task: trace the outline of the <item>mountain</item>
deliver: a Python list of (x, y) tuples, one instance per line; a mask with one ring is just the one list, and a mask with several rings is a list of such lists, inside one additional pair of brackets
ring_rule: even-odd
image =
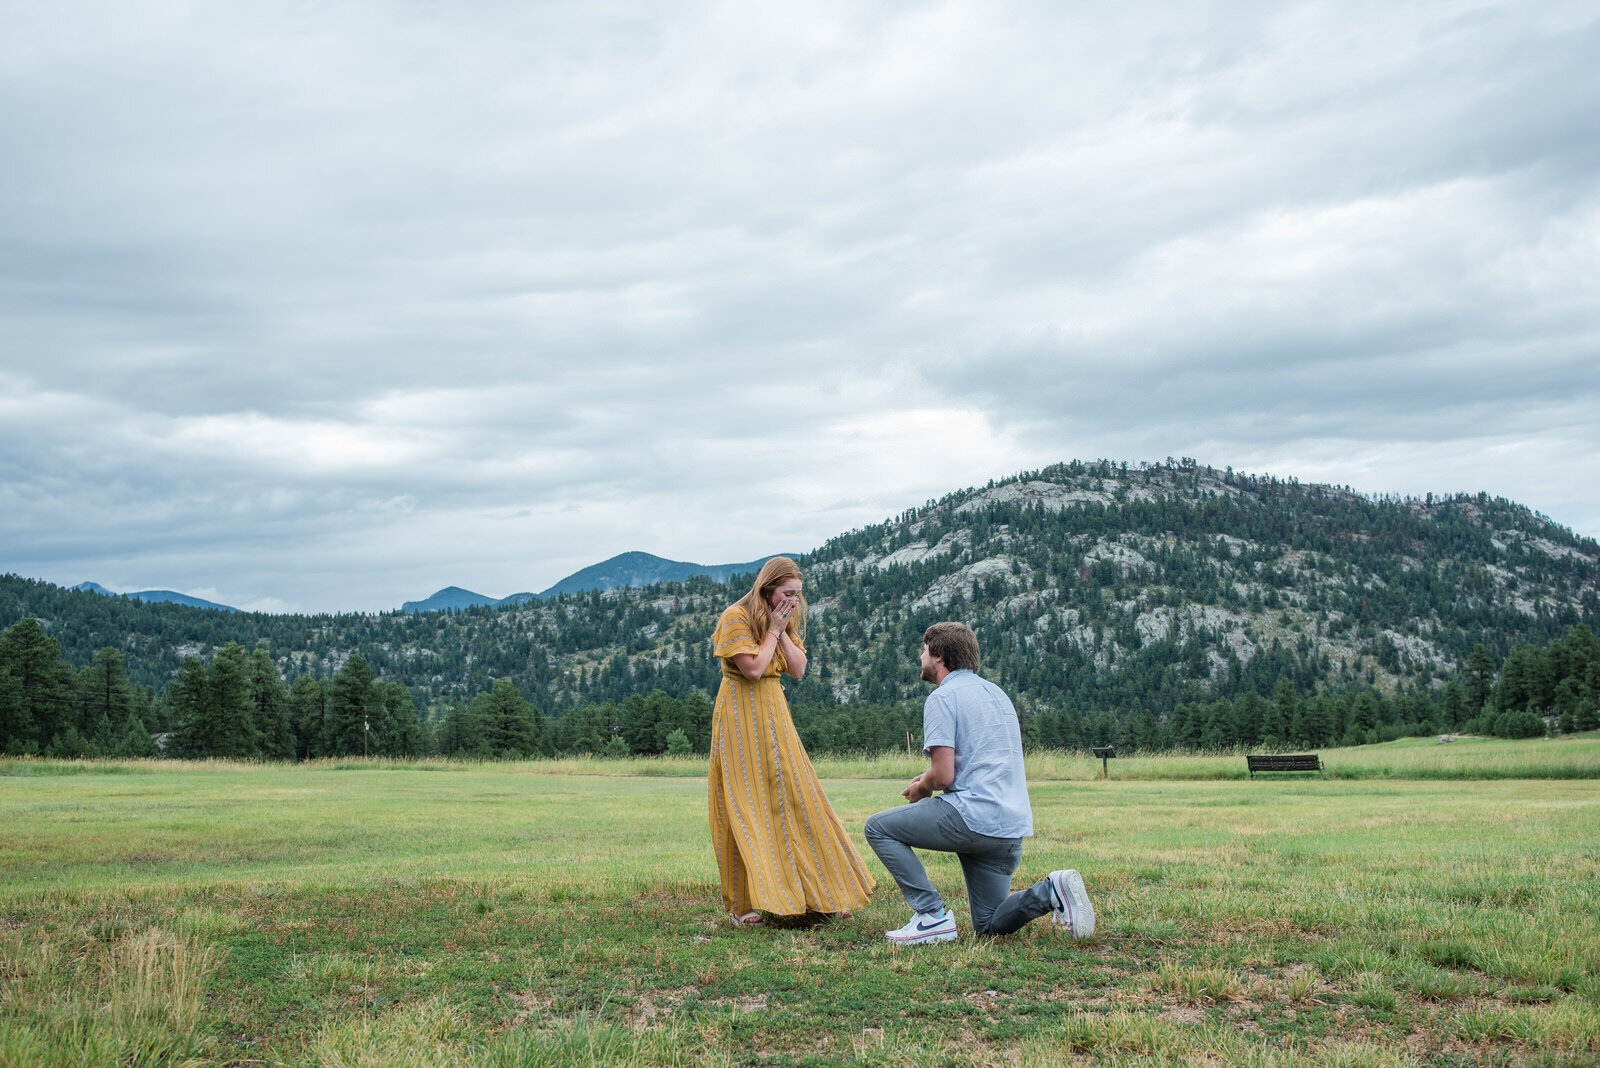
[(428, 612), (446, 610), (457, 610), (479, 606), (496, 607), (503, 601), (455, 586), (448, 586), (436, 592), (424, 600), (403, 602), (400, 610), (405, 613)]
[(734, 575), (753, 575), (770, 557), (742, 564), (704, 565), (670, 560), (639, 551), (622, 553), (572, 574), (539, 593), (516, 593), (503, 598), (494, 598), (453, 586), (442, 589), (424, 600), (404, 602), (400, 610), (407, 613), (462, 609), (477, 606), (500, 607), (520, 605), (564, 594), (621, 588), (636, 588), (663, 582), (680, 582), (692, 577), (703, 576), (722, 581)]
[[(1283, 678), (1300, 691), (1434, 687), (1455, 676), (1477, 643), (1503, 658), (1518, 643), (1547, 645), (1579, 621), (1600, 627), (1600, 546), (1513, 502), (1481, 495), (1371, 498), (1345, 488), (1245, 475), (1186, 462), (1134, 466), (1104, 462), (1062, 464), (954, 493), (877, 525), (840, 535), (802, 558), (811, 606), (812, 671), (793, 689), (797, 700), (887, 702), (920, 693), (913, 652), (924, 627), (941, 618), (962, 618), (976, 629), (985, 650), (985, 670), (1030, 709), (1171, 709), (1177, 702), (1269, 692)], [(716, 685), (707, 645), (716, 616), (743, 588), (704, 577), (562, 596), (463, 622), (479, 655), (468, 671), (506, 674), (545, 709), (663, 689), (675, 694)], [(448, 671), (430, 670), (414, 647), (385, 654), (405, 678), (428, 673), (432, 699), (475, 693), (482, 683), (457, 688)]]
[(140, 600), (149, 603), (174, 603), (196, 608), (219, 610), (232, 613), (239, 611), (233, 607), (168, 590), (145, 590), (120, 595), (94, 582), (87, 581), (70, 588), (74, 590), (89, 592), (112, 597), (121, 596)]
[[(1387, 694), (1439, 688), (1461, 674), (1476, 644), (1503, 660), (1519, 645), (1547, 646), (1580, 622), (1600, 631), (1600, 546), (1514, 502), (1478, 493), (1398, 499), (1171, 460), (1159, 464), (1065, 463), (960, 490), (872, 526), (840, 534), (804, 557), (812, 668), (791, 690), (795, 702), (897, 702), (921, 695), (914, 654), (924, 627), (942, 618), (963, 619), (977, 630), (984, 652), (984, 673), (1006, 687), (1024, 711), (1165, 712), (1184, 702), (1269, 694), (1281, 679), (1303, 694), (1374, 689)], [(381, 678), (405, 683), (421, 708), (439, 711), (509, 678), (538, 708), (552, 713), (660, 689), (672, 694), (714, 690), (718, 677), (708, 642), (718, 614), (747, 587), (707, 573), (650, 581), (650, 557), (629, 566), (625, 556), (602, 564), (581, 593), (554, 588), (528, 603), (466, 608), (453, 615), (423, 612), (324, 616), (231, 614), (94, 596), (12, 576), (0, 578), (0, 629), (24, 617), (38, 618), (71, 662), (84, 666), (107, 644), (124, 650), (133, 681), (165, 688), (184, 655), (206, 656), (226, 642), (269, 649), (285, 676), (328, 673), (358, 652)]]
[(643, 552), (634, 551), (624, 553), (576, 572), (541, 592), (537, 598), (544, 600), (558, 594), (621, 588), (637, 588), (665, 582), (682, 582), (694, 577), (708, 577), (721, 583), (736, 575), (753, 576), (771, 556), (744, 563), (708, 565), (674, 561)]

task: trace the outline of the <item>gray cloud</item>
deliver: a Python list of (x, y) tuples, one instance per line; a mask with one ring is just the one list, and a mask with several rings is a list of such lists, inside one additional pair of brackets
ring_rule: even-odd
[(0, 277), (0, 567), (57, 581), (196, 590), (243, 606), (383, 609), (453, 581), (496, 594), (541, 587), (607, 554), (637, 548), (710, 563), (799, 549), (961, 486), (1073, 456), (1154, 459), (1175, 455), (1386, 492), (1486, 490), (1517, 498), (1588, 534), (1600, 533), (1596, 286), (1600, 281), (1600, 23), (1589, 4), (1550, 1), (1513, 7), (1132, 4), (1090, 13), (1044, 4), (807, 5), (748, 11), (703, 5), (251, 5), (249, 9), (18, 4), (0, 44)]

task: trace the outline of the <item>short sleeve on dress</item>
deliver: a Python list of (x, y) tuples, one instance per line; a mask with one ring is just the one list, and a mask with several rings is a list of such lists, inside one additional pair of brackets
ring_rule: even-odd
[(741, 653), (758, 653), (761, 647), (755, 639), (748, 613), (736, 604), (724, 611), (719, 620), (713, 636), (714, 656), (725, 659)]

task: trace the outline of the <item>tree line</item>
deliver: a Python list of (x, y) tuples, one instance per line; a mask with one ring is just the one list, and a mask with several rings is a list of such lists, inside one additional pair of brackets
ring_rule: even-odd
[[(300, 673), (288, 681), (267, 650), (227, 643), (210, 658), (184, 657), (166, 694), (129, 681), (121, 651), (105, 646), (83, 667), (73, 667), (38, 621), (26, 618), (0, 633), (0, 751), (10, 755), (226, 758), (286, 761), (364, 755), (411, 757), (433, 754), (491, 759), (588, 754), (611, 756), (707, 753), (713, 702), (698, 688), (674, 695), (661, 689), (558, 711), (542, 710), (509, 679), (500, 679), (468, 701), (454, 701), (435, 717), (420, 717), (410, 691), (399, 681), (377, 679), (364, 657), (352, 654), (327, 679)], [(1236, 696), (1179, 702), (1169, 711), (1134, 705), (1121, 710), (1081, 704), (1023, 712), (1023, 735), (1030, 744), (1069, 750), (1112, 743), (1122, 752), (1247, 748), (1282, 749), (1366, 744), (1449, 731), (1521, 737), (1600, 729), (1600, 640), (1582, 623), (1546, 646), (1515, 645), (1502, 663), (1485, 645), (1476, 645), (1460, 673), (1441, 685), (1386, 694), (1367, 686), (1338, 691), (1305, 687), (1289, 672)], [(836, 702), (804, 699), (802, 687), (792, 686), (795, 728), (810, 751), (821, 753), (881, 751), (919, 744), (921, 713), (919, 700)]]
[(1431, 690), (1416, 689), (1388, 695), (1371, 688), (1303, 693), (1290, 678), (1280, 678), (1267, 694), (1251, 690), (1236, 698), (1181, 703), (1163, 717), (1146, 708), (1127, 714), (1071, 710), (1043, 712), (1032, 719), (1030, 740), (1053, 748), (1075, 749), (1111, 744), (1121, 752), (1184, 750), (1209, 751), (1245, 748), (1275, 751), (1374, 744), (1402, 738), (1456, 732), (1512, 738), (1527, 738), (1600, 729), (1600, 643), (1586, 625), (1579, 624), (1547, 648), (1516, 645), (1502, 666), (1485, 646), (1476, 646), (1461, 676)]
[(165, 695), (128, 680), (124, 654), (110, 646), (96, 651), (93, 663), (78, 670), (62, 658), (59, 644), (32, 618), (21, 620), (0, 634), (0, 751), (9, 755), (222, 758), (280, 760), (356, 755), (414, 756), (429, 752), (428, 737), (408, 690), (398, 682), (377, 680), (364, 660), (353, 655), (326, 681), (303, 674), (287, 685), (266, 650), (227, 642), (206, 662), (195, 656), (184, 657)]

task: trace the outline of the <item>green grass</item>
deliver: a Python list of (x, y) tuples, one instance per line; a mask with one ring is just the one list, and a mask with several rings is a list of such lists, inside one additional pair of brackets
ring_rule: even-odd
[[(1600, 779), (1600, 732), (1588, 732), (1546, 740), (1510, 740), (1465, 736), (1443, 745), (1435, 738), (1409, 738), (1376, 745), (1319, 750), (1327, 778), (1350, 779), (1383, 778), (1457, 780), (1502, 779)], [(1029, 780), (1205, 780), (1248, 779), (1244, 749), (1220, 753), (1164, 753), (1116, 758), (1105, 764), (1083, 751), (1033, 750), (1026, 757)], [(518, 766), (550, 775), (591, 775), (663, 778), (704, 776), (705, 756), (613, 758), (578, 756), (526, 761)], [(174, 770), (199, 771), (237, 767), (230, 761), (70, 760), (0, 758), (0, 778), (97, 774), (156, 774)], [(894, 752), (814, 756), (814, 767), (823, 778), (908, 779), (927, 767), (924, 756)], [(340, 758), (310, 762), (302, 767), (341, 770), (462, 771), (478, 764), (445, 758)], [(1258, 779), (1283, 777), (1258, 773)]]
[[(607, 775), (597, 762), (258, 765), (4, 762), (0, 798), (0, 1066), (48, 1064), (917, 1064), (1192, 1063), (1372, 1065), (1593, 1064), (1600, 1060), (1600, 788), (1579, 778), (1337, 778), (1331, 767), (1402, 768), (1422, 746), (1398, 744), (1324, 753), (1331, 774), (1248, 781), (1199, 777), (1206, 758), (1170, 757), (1172, 777), (1096, 780), (1062, 756), (1031, 784), (1038, 836), (1028, 843), (1017, 886), (1058, 866), (1082, 869), (1101, 916), (1096, 937), (1074, 944), (1045, 921), (1009, 939), (896, 949), (880, 939), (907, 911), (882, 872), (874, 902), (843, 923), (736, 930), (722, 920), (700, 779), (660, 770), (694, 762), (629, 762), (633, 775)], [(834, 807), (856, 835), (868, 813), (896, 802), (904, 756), (821, 766)], [(1437, 746), (1482, 768), (1528, 767), (1515, 745), (1565, 768), (1564, 741)], [(954, 902), (963, 903), (958, 864), (935, 855), (929, 871)]]
[[(1337, 779), (1389, 779), (1477, 780), (1486, 779), (1600, 779), (1600, 731), (1543, 740), (1513, 740), (1459, 736), (1453, 742), (1441, 744), (1436, 737), (1398, 740), (1370, 746), (1318, 750), (1325, 767), (1322, 777)], [(1027, 758), (1029, 780), (1090, 780), (1105, 777), (1116, 780), (1244, 780), (1250, 777), (1242, 750), (1210, 754), (1172, 753), (1114, 758), (1104, 763), (1085, 752), (1034, 750)], [(922, 756), (889, 753), (841, 758), (824, 756), (815, 760), (818, 772), (826, 777), (910, 778), (927, 766)], [(1304, 778), (1305, 774), (1256, 775), (1257, 780)], [(703, 762), (690, 764), (693, 775), (703, 770)]]

